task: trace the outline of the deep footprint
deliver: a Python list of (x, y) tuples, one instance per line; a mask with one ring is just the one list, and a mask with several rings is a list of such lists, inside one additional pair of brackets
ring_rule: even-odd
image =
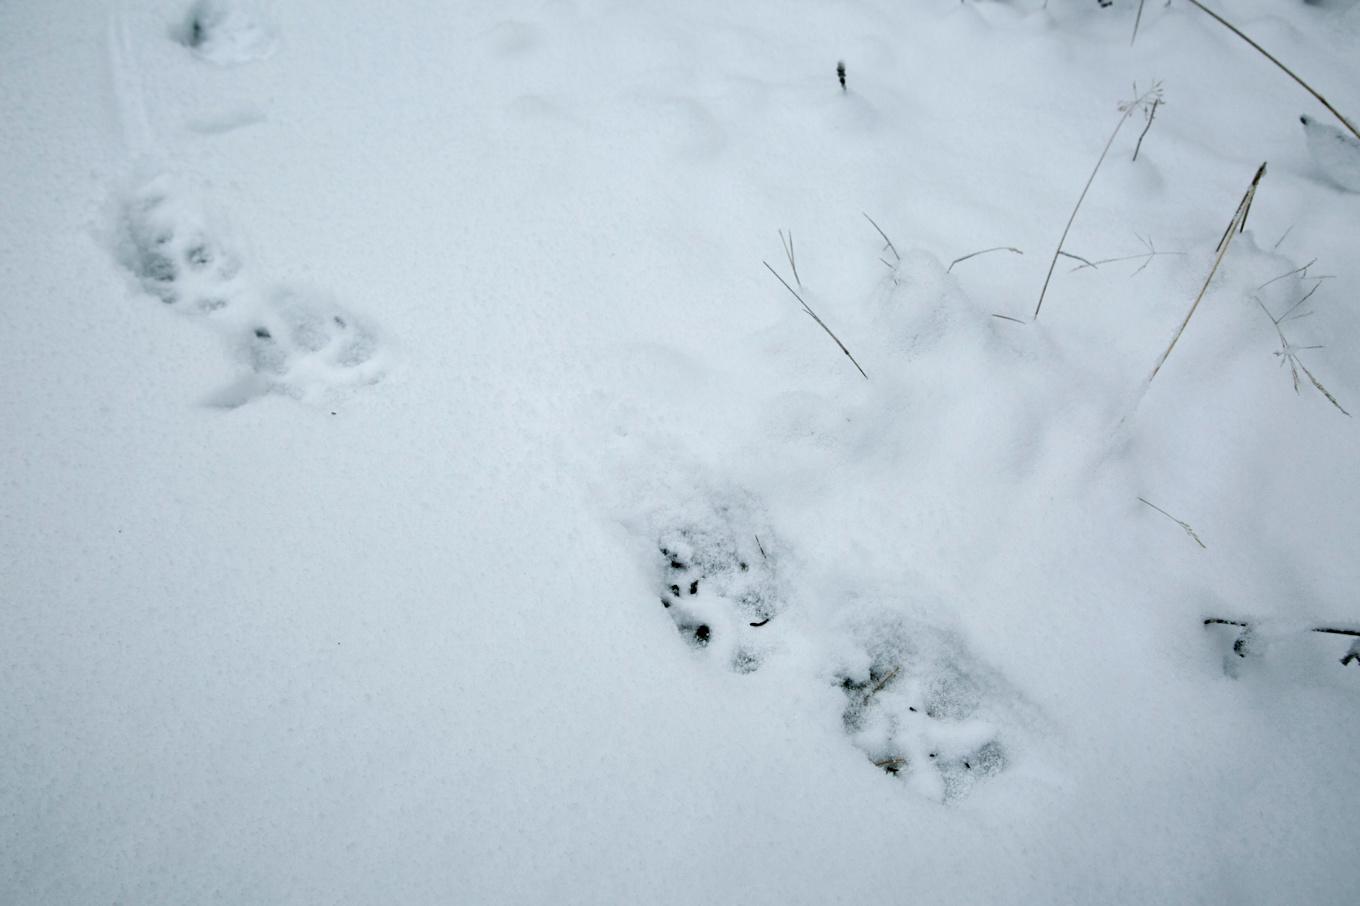
[(961, 665), (964, 659), (946, 636), (922, 626), (905, 636), (902, 626), (885, 626), (880, 637), (872, 641), (871, 662), (867, 672), (843, 675), (839, 683), (848, 700), (843, 715), (844, 729), (875, 766), (908, 782), (915, 792), (946, 803), (968, 794), (979, 781), (1002, 773), (1008, 760), (996, 726), (978, 716), (983, 710), (982, 689)]
[(767, 625), (778, 615), (780, 597), (775, 565), (742, 505), (718, 504), (680, 524), (661, 529), (657, 537), (655, 567), (657, 594), (682, 636), (693, 646), (715, 650), (737, 672), (748, 673), (757, 669), (769, 644)]

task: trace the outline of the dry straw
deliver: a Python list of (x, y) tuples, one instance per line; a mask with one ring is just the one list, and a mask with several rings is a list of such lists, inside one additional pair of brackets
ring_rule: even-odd
[(1258, 169), (1219, 242), (1214, 262), (1198, 294), (1167, 348), (1159, 358), (1147, 381), (1150, 384), (1160, 370), (1183, 333), (1205, 295), (1210, 284), (1225, 256), (1233, 238), (1244, 229), (1252, 202), (1259, 183), (1266, 170), (1266, 163), (1262, 163)]
[(1107, 141), (1070, 214), (1052, 258), (1033, 317), (1037, 319), (1059, 257), (1063, 255), (1063, 246), (1083, 202), (1098, 172), (1120, 131), (1135, 111), (1146, 107), (1155, 101), (1160, 102), (1162, 90), (1160, 82), (1155, 82), (1149, 90), (1139, 95), (1135, 87), (1135, 99), (1120, 105), (1121, 116)]

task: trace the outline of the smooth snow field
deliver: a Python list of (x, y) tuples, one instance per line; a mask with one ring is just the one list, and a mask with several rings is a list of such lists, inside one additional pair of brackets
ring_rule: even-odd
[[(1360, 662), (1344, 663), (1360, 625), (1360, 310), (1360, 140), (1299, 83), (1189, 0), (989, 0), (356, 2), (352, 0), (7, 0), (0, 12), (0, 904), (1299, 904), (1352, 902), (1360, 882)], [(1360, 122), (1360, 5), (1346, 0), (1203, 0), (1355, 122)]]

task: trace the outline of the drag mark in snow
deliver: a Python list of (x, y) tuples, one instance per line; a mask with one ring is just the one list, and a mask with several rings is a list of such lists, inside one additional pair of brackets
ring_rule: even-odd
[(140, 71), (136, 65), (131, 33), (124, 14), (116, 13), (109, 20), (107, 47), (107, 57), (110, 69), (110, 82), (118, 123), (122, 130), (125, 148), (129, 154), (135, 157), (150, 155), (156, 151), (157, 144), (145, 103), (145, 93)]

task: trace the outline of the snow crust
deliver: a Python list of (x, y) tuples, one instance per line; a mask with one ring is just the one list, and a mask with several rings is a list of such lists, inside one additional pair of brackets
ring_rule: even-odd
[[(1345, 410), (1360, 408), (1360, 199), (1315, 157), (1298, 118), (1335, 126), (1296, 84), (1191, 5), (1148, 4), (1131, 47), (1135, 2), (683, 3), (558, 0), (491, 4), (132, 0), (0, 6), (0, 193), (0, 379), (0, 902), (1282, 903), (1346, 900), (1360, 849), (1360, 666), (1338, 664), (1352, 641), (1311, 627), (1360, 628), (1360, 432)], [(1243, 0), (1221, 12), (1308, 78), (1341, 110), (1360, 115), (1360, 6)], [(1072, 226), (1038, 320), (1033, 310), (1062, 227), (1126, 102), (1157, 80), (1164, 98), (1132, 161), (1145, 113), (1121, 129)], [(1269, 161), (1248, 217), (1165, 367), (1147, 378), (1206, 279), (1228, 221), (1261, 161)], [(867, 379), (802, 307), (805, 302), (855, 357)]]

